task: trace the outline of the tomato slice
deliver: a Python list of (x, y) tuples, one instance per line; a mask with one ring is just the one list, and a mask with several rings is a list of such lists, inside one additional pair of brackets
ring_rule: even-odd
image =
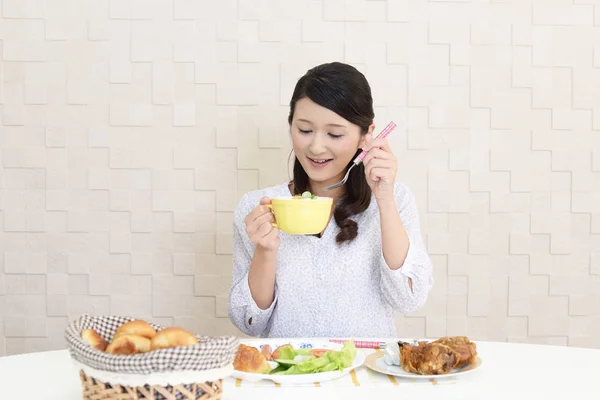
[(312, 349), (311, 351), (310, 349), (310, 354), (318, 358), (322, 357), (325, 353), (330, 352), (333, 350), (321, 349)]

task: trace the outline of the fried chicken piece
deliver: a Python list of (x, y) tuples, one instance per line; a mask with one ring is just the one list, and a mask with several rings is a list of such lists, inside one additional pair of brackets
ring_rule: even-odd
[(456, 354), (449, 346), (439, 343), (426, 343), (420, 342), (418, 346), (413, 346), (406, 344), (401, 345), (400, 350), (400, 363), (404, 371), (416, 373), (422, 375), (439, 375), (446, 374), (456, 367), (457, 359)]
[(439, 343), (445, 345), (449, 347), (454, 351), (457, 358), (457, 363), (456, 368), (460, 368), (466, 365), (474, 362), (477, 355), (476, 343), (470, 341), (467, 337), (463, 336), (457, 336), (455, 337), (448, 337), (440, 338), (432, 343)]
[(272, 359), (272, 352), (271, 348), (269, 344), (266, 344), (262, 347), (261, 352), (265, 357), (267, 361), (271, 361)]
[(265, 357), (257, 348), (240, 344), (238, 347), (233, 364), (235, 369), (239, 371), (256, 373), (265, 374), (269, 372), (271, 368)]

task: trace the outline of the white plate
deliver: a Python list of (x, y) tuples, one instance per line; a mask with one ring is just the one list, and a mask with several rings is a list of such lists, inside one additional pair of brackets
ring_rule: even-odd
[[(352, 365), (342, 371), (335, 371), (319, 373), (291, 375), (275, 375), (251, 373), (234, 370), (232, 377), (251, 382), (259, 381), (264, 379), (269, 380), (282, 385), (291, 384), (310, 384), (338, 379), (346, 375), (363, 364), (365, 360), (365, 356), (361, 350), (357, 349), (356, 356)], [(295, 339), (266, 339), (240, 340), (240, 343), (261, 349), (263, 345), (269, 344), (273, 351), (278, 347), (285, 344), (291, 344), (295, 349), (302, 348), (341, 350), (343, 345), (324, 340), (312, 339), (301, 340)], [(270, 362), (272, 368), (278, 365), (274, 362)]]
[(366, 358), (365, 365), (369, 368), (377, 372), (402, 378), (419, 379), (441, 379), (465, 375), (478, 369), (482, 363), (480, 357), (476, 357), (474, 364), (468, 364), (460, 369), (456, 369), (447, 374), (441, 375), (422, 375), (405, 371), (402, 367), (385, 363), (383, 352), (377, 352), (370, 355)]

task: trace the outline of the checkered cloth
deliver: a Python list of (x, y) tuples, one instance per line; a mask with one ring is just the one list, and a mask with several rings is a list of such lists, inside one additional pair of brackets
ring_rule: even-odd
[[(68, 325), (65, 333), (65, 337), (68, 343), (70, 353), (72, 358), (81, 363), (95, 369), (117, 373), (132, 374), (145, 374), (180, 371), (200, 371), (226, 367), (233, 362), (238, 345), (238, 338), (234, 336), (210, 337), (196, 335), (200, 344), (155, 350), (147, 353), (128, 355), (115, 355), (106, 353), (90, 346), (82, 340), (81, 333), (87, 329), (93, 329), (110, 343), (117, 329), (124, 323), (134, 320), (136, 318), (113, 316), (94, 316), (84, 315)], [(164, 328), (149, 321), (152, 327), (158, 331)]]

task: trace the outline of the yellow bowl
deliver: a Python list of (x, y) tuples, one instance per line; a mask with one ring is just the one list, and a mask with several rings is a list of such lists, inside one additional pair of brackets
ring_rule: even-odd
[(271, 204), (269, 207), (273, 210), (276, 221), (273, 225), (285, 232), (291, 234), (317, 234), (322, 232), (328, 224), (331, 214), (333, 199), (328, 197), (320, 197), (312, 199), (295, 198), (291, 197), (280, 197), (271, 199)]

